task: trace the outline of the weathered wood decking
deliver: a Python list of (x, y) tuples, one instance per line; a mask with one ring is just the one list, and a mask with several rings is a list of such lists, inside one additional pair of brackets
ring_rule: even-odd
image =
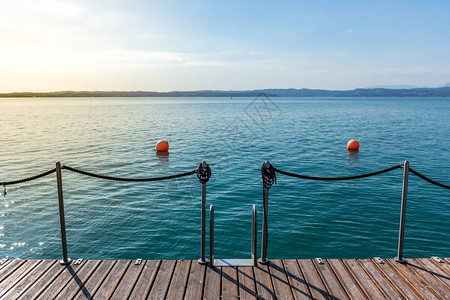
[(9, 260), (0, 265), (0, 299), (184, 299), (253, 299), (257, 297), (264, 299), (386, 299), (450, 299), (450, 259), (444, 259), (442, 263), (428, 258), (407, 259), (407, 265), (397, 263), (391, 259), (385, 259), (383, 264), (371, 259), (325, 260), (323, 265), (314, 260), (272, 260), (269, 265), (259, 265), (255, 267), (212, 267), (199, 265), (196, 261), (183, 260), (143, 261), (139, 266), (133, 261), (93, 260), (83, 261), (78, 265), (73, 262), (68, 266), (63, 266), (53, 260)]

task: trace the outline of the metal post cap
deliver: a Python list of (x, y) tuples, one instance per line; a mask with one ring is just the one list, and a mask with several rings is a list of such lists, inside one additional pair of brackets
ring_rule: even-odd
[(202, 184), (207, 183), (209, 179), (211, 176), (211, 169), (207, 163), (205, 162), (207, 161), (202, 161), (199, 165), (198, 169), (197, 170), (197, 176), (200, 181)]

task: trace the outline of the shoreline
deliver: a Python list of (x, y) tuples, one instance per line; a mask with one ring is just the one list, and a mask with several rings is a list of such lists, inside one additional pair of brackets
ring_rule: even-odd
[(304, 89), (266, 89), (242, 91), (198, 90), (200, 91), (175, 91), (165, 92), (143, 91), (65, 91), (43, 92), (22, 92), (0, 93), (0, 98), (38, 98), (61, 97), (231, 97), (325, 97), (373, 97), (377, 98), (382, 97), (450, 97), (450, 87), (441, 87), (439, 88), (425, 88), (403, 89), (391, 89), (381, 88), (365, 89), (343, 90)]

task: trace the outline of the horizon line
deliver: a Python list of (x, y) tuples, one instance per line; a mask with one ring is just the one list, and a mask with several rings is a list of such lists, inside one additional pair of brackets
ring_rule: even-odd
[(64, 93), (84, 93), (82, 92), (91, 93), (154, 93), (166, 94), (169, 93), (178, 93), (183, 92), (187, 93), (196, 92), (258, 92), (274, 90), (285, 91), (293, 90), (296, 91), (304, 90), (317, 91), (321, 91), (342, 92), (360, 90), (391, 90), (395, 91), (406, 90), (429, 89), (433, 89), (450, 88), (450, 82), (444, 85), (436, 87), (430, 87), (410, 86), (406, 87), (392, 85), (386, 86), (380, 86), (360, 87), (352, 89), (337, 89), (315, 88), (292, 88), (294, 87), (286, 88), (268, 88), (246, 89), (238, 90), (240, 89), (209, 89), (187, 90), (154, 91), (150, 90), (80, 90), (59, 90), (36, 92), (38, 91), (24, 91), (4, 92), (0, 92), (0, 95), (17, 94), (41, 94)]

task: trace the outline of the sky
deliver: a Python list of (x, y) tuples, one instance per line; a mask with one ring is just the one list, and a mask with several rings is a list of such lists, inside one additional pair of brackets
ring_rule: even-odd
[(322, 0), (308, 1), (205, 1), (173, 1), (129, 0), (125, 1), (67, 0), (0, 0), (0, 92), (83, 90), (157, 91), (192, 90), (247, 90), (267, 88), (311, 88), (343, 90), (371, 86), (389, 85), (442, 86), (450, 81), (450, 1), (394, 1), (390, 0), (326, 1)]

